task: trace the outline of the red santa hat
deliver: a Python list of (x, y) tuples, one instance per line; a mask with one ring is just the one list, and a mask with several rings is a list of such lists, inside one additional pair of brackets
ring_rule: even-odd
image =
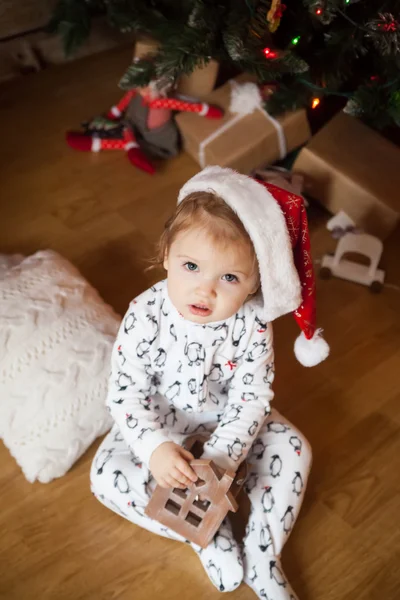
[(315, 279), (310, 250), (310, 244), (306, 211), (301, 197), (273, 185), (255, 180), (233, 170), (210, 165), (189, 180), (179, 192), (178, 203), (191, 193), (200, 191), (213, 192), (223, 199), (235, 212), (241, 220), (253, 243), (258, 260), (261, 284), (261, 307), (263, 319), (271, 321), (291, 311), (302, 332), (295, 342), (294, 351), (299, 362), (305, 366), (312, 367), (323, 361), (329, 355), (329, 346), (321, 335), (321, 330), (316, 328), (316, 310)]

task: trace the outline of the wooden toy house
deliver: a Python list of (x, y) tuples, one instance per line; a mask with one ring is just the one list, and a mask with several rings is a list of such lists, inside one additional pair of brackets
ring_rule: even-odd
[(209, 544), (220, 526), (228, 511), (236, 512), (238, 508), (236, 498), (245, 481), (247, 473), (247, 463), (242, 463), (237, 472), (221, 469), (208, 459), (197, 459), (189, 463), (198, 476), (198, 480), (190, 487), (186, 489), (173, 488), (167, 489), (157, 486), (145, 511), (147, 515), (165, 525), (192, 542), (204, 548)]

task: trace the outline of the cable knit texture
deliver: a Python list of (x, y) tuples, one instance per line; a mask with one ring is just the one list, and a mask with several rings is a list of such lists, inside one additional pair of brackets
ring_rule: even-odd
[(0, 256), (0, 436), (30, 482), (37, 480), (46, 483), (65, 474), (96, 438), (111, 428), (112, 420), (105, 406), (111, 351), (121, 318), (102, 300), (97, 292), (68, 261), (53, 251), (46, 250), (24, 259), (19, 256)]

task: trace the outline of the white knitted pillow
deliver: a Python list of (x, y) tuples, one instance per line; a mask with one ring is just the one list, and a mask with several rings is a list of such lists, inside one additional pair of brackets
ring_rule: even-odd
[(0, 258), (0, 436), (30, 482), (38, 480), (44, 483), (64, 475), (95, 439), (111, 427), (112, 421), (104, 404), (110, 367), (110, 356), (120, 319), (92, 287), (68, 261), (53, 251), (42, 251), (25, 259)]

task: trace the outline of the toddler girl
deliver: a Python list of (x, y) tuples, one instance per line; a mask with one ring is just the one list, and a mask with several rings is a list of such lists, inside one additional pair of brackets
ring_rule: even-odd
[(193, 456), (183, 446), (186, 439), (196, 433), (209, 435), (202, 454), (223, 468), (236, 469), (245, 458), (251, 466), (245, 489), (252, 503), (244, 542), (239, 546), (233, 537), (228, 518), (224, 522), (208, 547), (203, 550), (191, 543), (213, 584), (222, 592), (232, 591), (244, 580), (261, 599), (290, 600), (296, 597), (282, 570), (279, 556), (299, 513), (311, 464), (311, 449), (303, 435), (270, 405), (273, 398), (272, 384), (274, 376), (272, 320), (292, 310), (303, 331), (295, 346), (296, 356), (309, 367), (327, 356), (328, 348), (315, 326), (315, 296), (306, 217), (302, 199), (274, 186), (263, 184), (229, 169), (208, 167), (188, 181), (180, 192), (176, 212), (167, 223), (159, 245), (159, 261), (167, 270), (167, 279), (148, 289), (132, 302), (122, 322), (114, 349), (107, 404), (116, 423), (99, 448), (92, 465), (91, 482), (93, 493), (105, 505), (134, 523), (160, 535), (184, 541), (182, 537), (146, 516), (144, 511), (155, 486), (186, 488), (197, 478), (189, 463)]

